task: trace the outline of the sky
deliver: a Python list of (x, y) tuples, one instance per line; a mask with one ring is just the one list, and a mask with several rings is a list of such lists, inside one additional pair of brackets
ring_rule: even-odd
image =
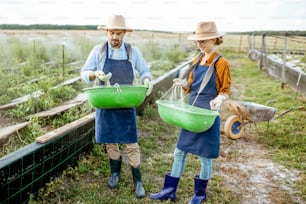
[(194, 31), (198, 22), (203, 21), (215, 21), (219, 31), (224, 32), (237, 32), (252, 31), (275, 30), (289, 31), (296, 30), (306, 30), (306, 0), (0, 0), (0, 24), (58, 24), (63, 25), (67, 24), (78, 25), (105, 25), (109, 16), (113, 14), (125, 15), (127, 26), (136, 29), (182, 32), (190, 32)]

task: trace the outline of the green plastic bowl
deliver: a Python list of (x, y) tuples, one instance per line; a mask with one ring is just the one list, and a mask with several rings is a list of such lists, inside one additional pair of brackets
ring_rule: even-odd
[(136, 107), (143, 103), (146, 97), (146, 92), (147, 88), (144, 86), (120, 85), (122, 86), (99, 86), (82, 89), (86, 92), (87, 98), (90, 104), (96, 108), (131, 108)]
[(213, 124), (216, 118), (220, 114), (216, 111), (209, 110), (207, 109), (201, 108), (177, 101), (157, 100), (156, 102), (158, 106), (158, 111), (160, 116), (164, 121), (168, 123), (182, 128), (188, 130), (192, 132), (202, 132), (208, 130)]

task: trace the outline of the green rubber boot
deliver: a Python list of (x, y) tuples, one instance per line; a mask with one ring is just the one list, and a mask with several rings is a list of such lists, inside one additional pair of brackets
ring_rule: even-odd
[(135, 193), (137, 198), (141, 198), (145, 197), (145, 192), (142, 181), (141, 176), (140, 168), (135, 168), (131, 166), (131, 167), (133, 178), (135, 189)]
[(121, 168), (122, 159), (121, 158), (118, 160), (114, 160), (110, 159), (111, 175), (111, 176), (108, 181), (108, 186), (111, 188), (116, 188), (118, 184), (120, 178), (120, 174)]

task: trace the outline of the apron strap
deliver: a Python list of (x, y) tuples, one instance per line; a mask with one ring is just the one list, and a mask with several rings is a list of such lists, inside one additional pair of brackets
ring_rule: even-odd
[(124, 43), (128, 54), (128, 60), (131, 62), (132, 57), (131, 52), (132, 54), (131, 49), (131, 44), (129, 43)]
[(202, 81), (199, 89), (198, 94), (203, 91), (203, 90), (206, 86), (211, 77), (215, 67), (215, 62), (216, 64), (217, 60), (222, 56), (218, 54), (216, 56), (210, 65)]
[(102, 47), (101, 51), (101, 55), (100, 62), (101, 62), (105, 54), (106, 49), (107, 45), (107, 42), (105, 42)]
[(200, 61), (203, 54), (202, 51), (198, 56), (198, 58), (195, 63), (192, 64), (184, 73), (181, 78), (182, 79), (186, 78), (186, 76), (187, 78), (189, 74), (193, 69), (194, 67), (198, 65)]
[(216, 56), (210, 65), (202, 81), (198, 92), (197, 93), (197, 94), (192, 104), (192, 106), (193, 106), (197, 99), (200, 94), (206, 86), (211, 77), (213, 72), (215, 68), (215, 64), (217, 61), (221, 56), (222, 55), (217, 54)]
[[(131, 44), (129, 43), (124, 43), (125, 45), (126, 51), (127, 49), (128, 56), (128, 60), (132, 63), (131, 59), (132, 60)], [(107, 43), (109, 42), (105, 42), (102, 47), (101, 51), (101, 55), (100, 62), (101, 62), (106, 52)]]

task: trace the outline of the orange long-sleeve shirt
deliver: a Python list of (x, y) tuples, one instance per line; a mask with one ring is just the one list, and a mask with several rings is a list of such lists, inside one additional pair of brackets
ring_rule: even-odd
[[(218, 93), (219, 94), (226, 94), (228, 97), (230, 94), (231, 77), (230, 72), (230, 66), (227, 60), (223, 57), (221, 57), (216, 63), (215, 68), (216, 66), (216, 85)], [(188, 86), (183, 90), (187, 93), (191, 92), (190, 91), (191, 84), (193, 80), (193, 72), (190, 72), (188, 78), (187, 77), (187, 82)], [(209, 66), (210, 65), (217, 54), (217, 52), (216, 52), (212, 54), (212, 55), (207, 61), (205, 65)], [(193, 61), (193, 65), (194, 64), (198, 61), (198, 56), (196, 56)], [(202, 57), (204, 56), (203, 54)]]

